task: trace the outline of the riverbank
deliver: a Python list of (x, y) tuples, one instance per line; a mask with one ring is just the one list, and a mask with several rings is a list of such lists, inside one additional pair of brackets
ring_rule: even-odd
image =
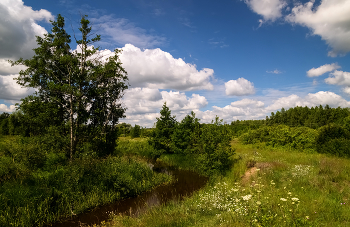
[(320, 154), (288, 151), (281, 149), (258, 148), (258, 145), (242, 145), (236, 140), (231, 143), (236, 150), (236, 156), (239, 160), (229, 172), (223, 177), (218, 177), (214, 179), (204, 188), (200, 190), (191, 197), (179, 202), (174, 202), (152, 209), (145, 214), (136, 218), (117, 215), (112, 217), (111, 222), (100, 225), (113, 227), (120, 226), (333, 226), (350, 226), (350, 220), (350, 164), (350, 159), (340, 158)]
[(78, 214), (85, 212), (98, 206), (138, 195), (157, 186), (171, 181), (171, 176), (166, 174), (153, 172), (147, 162), (140, 158), (127, 156), (116, 152), (108, 157), (100, 158), (89, 153), (93, 152), (87, 147), (81, 153), (80, 157), (76, 157), (72, 162), (68, 162), (64, 153), (60, 153), (56, 150), (51, 150), (41, 147), (39, 143), (35, 143), (35, 138), (25, 138), (17, 136), (3, 136), (0, 141), (0, 226), (41, 226), (74, 217)]

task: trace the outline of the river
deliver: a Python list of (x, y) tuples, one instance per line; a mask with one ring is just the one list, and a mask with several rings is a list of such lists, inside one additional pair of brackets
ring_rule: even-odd
[(103, 221), (108, 221), (111, 213), (128, 215), (136, 217), (141, 214), (142, 214), (152, 207), (167, 203), (168, 201), (181, 200), (187, 196), (191, 196), (193, 192), (198, 190), (206, 185), (208, 178), (200, 175), (193, 171), (183, 170), (165, 165), (159, 162), (153, 162), (149, 164), (153, 171), (160, 172), (172, 175), (174, 181), (169, 184), (159, 186), (150, 191), (142, 193), (136, 197), (124, 199), (113, 203), (97, 207), (87, 212), (72, 216), (73, 218), (49, 225), (55, 227), (78, 227), (84, 225), (88, 225), (99, 224)]

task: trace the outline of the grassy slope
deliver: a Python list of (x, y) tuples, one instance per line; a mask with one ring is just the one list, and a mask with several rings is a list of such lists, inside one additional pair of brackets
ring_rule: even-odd
[[(256, 145), (242, 145), (233, 140), (232, 145), (236, 150), (236, 156), (242, 158), (225, 177), (213, 179), (211, 183), (193, 196), (180, 203), (173, 203), (153, 209), (141, 217), (137, 218), (114, 216), (112, 222), (101, 225), (105, 226), (232, 226), (350, 226), (350, 160), (318, 154), (314, 154), (280, 150), (276, 149), (272, 150), (265, 148), (258, 149)], [(250, 177), (242, 177), (248, 168), (252, 166), (255, 171)]]

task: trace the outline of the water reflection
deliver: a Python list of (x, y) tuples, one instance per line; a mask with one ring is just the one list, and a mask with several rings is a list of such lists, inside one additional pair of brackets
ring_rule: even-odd
[(71, 219), (60, 223), (56, 223), (50, 226), (59, 227), (75, 227), (88, 224), (89, 225), (97, 224), (108, 220), (110, 213), (118, 214), (121, 213), (126, 215), (137, 216), (154, 206), (157, 206), (173, 200), (181, 200), (186, 196), (190, 196), (195, 191), (199, 189), (205, 185), (208, 179), (207, 177), (203, 177), (192, 171), (182, 170), (166, 166), (158, 162), (151, 162), (150, 166), (154, 171), (168, 174), (173, 176), (174, 180), (171, 184), (166, 185), (162, 185), (149, 192), (146, 192), (136, 197), (126, 199), (110, 204), (98, 207), (88, 212), (77, 215)]

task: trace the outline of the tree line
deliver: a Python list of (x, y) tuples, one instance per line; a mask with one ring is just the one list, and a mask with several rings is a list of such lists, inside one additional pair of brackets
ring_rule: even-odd
[(282, 124), (294, 127), (303, 126), (314, 128), (318, 128), (325, 125), (332, 123), (338, 124), (342, 123), (343, 119), (349, 115), (349, 108), (343, 108), (339, 107), (335, 108), (331, 108), (327, 103), (324, 107), (321, 105), (309, 108), (308, 106), (302, 107), (298, 106), (293, 108), (289, 108), (288, 111), (281, 107), (281, 111), (277, 111), (276, 113), (272, 112), (270, 117), (266, 117), (266, 125)]

